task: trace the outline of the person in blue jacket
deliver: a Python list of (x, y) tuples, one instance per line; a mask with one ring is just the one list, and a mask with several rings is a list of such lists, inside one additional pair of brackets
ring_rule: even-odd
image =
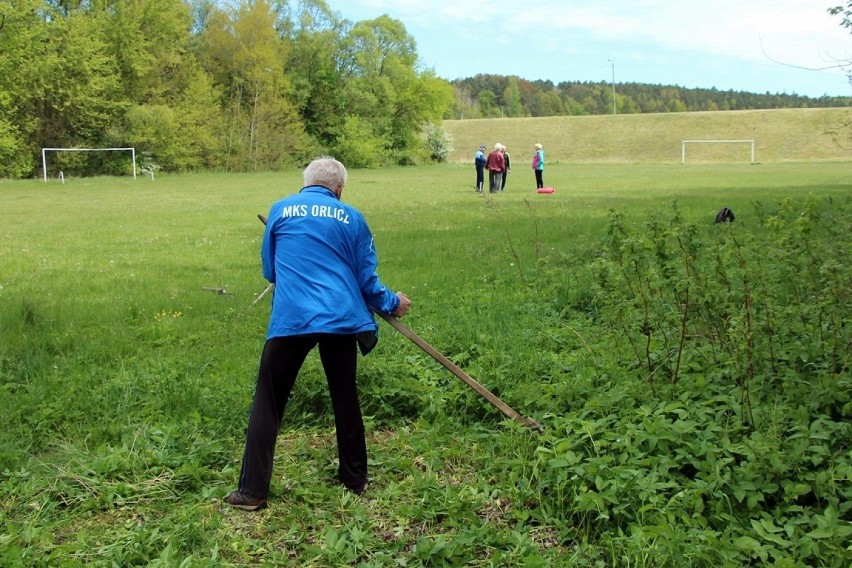
[(486, 148), (486, 145), (481, 145), (475, 154), (476, 184), (476, 189), (477, 193), (482, 193), (484, 182), (484, 172), (487, 159), (484, 152)]
[(254, 398), (248, 423), (246, 442), (238, 488), (225, 497), (228, 505), (250, 511), (266, 507), (272, 472), (275, 443), (287, 402), (301, 366), (311, 350), (317, 346), (329, 389), (334, 414), (339, 464), (338, 477), (342, 485), (360, 495), (367, 483), (367, 456), (365, 434), (356, 385), (357, 350), (366, 355), (376, 344), (378, 327), (371, 310), (403, 317), (412, 303), (403, 292), (392, 292), (381, 282), (377, 272), (378, 261), (371, 232), (362, 214), (353, 207), (340, 201), (348, 174), (344, 165), (333, 158), (323, 157), (311, 162), (303, 172), (304, 187), (297, 193), (274, 203), (270, 209), (261, 248), (263, 276), (275, 286), (265, 345), (261, 356)]

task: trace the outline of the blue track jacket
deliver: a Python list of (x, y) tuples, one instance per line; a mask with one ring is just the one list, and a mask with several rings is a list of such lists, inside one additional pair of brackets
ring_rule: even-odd
[(353, 207), (341, 202), (330, 189), (320, 186), (307, 186), (299, 192), (273, 204), (269, 213), (261, 249), (263, 276), (275, 286), (267, 338), (320, 333), (343, 334), (359, 334), (360, 348), (365, 355), (375, 344), (375, 336), (378, 327), (369, 307), (383, 313), (392, 313), (400, 305), (397, 296), (382, 284), (377, 273), (378, 260), (370, 230), (362, 214)]

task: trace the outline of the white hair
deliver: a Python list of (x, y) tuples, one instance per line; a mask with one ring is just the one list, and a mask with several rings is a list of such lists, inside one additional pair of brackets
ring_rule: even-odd
[(340, 162), (334, 158), (329, 156), (322, 156), (313, 160), (305, 169), (303, 173), (304, 186), (319, 185), (335, 190), (345, 185), (347, 178), (347, 172), (345, 166)]

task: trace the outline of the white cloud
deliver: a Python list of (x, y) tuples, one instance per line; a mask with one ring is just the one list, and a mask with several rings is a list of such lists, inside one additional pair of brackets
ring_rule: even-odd
[[(639, 0), (631, 2), (608, 0), (538, 0), (493, 2), (464, 0), (353, 0), (329, 0), (331, 7), (351, 19), (371, 18), (386, 13), (402, 22), (417, 41), (420, 54), (435, 53), (427, 64), (436, 66), (450, 77), (467, 76), (468, 71), (525, 75), (523, 68), (491, 68), (494, 62), (486, 61), (494, 47), (501, 50), (506, 60), (527, 58), (545, 73), (564, 75), (548, 77), (556, 81), (566, 79), (564, 71), (595, 67), (601, 71), (598, 80), (608, 76), (608, 59), (617, 60), (624, 72), (633, 64), (636, 75), (644, 64), (650, 70), (670, 66), (674, 80), (684, 77), (691, 65), (702, 70), (726, 65), (732, 75), (750, 73), (733, 62), (763, 66), (767, 70), (789, 66), (820, 69), (852, 58), (852, 36), (819, 0), (698, 0), (675, 2), (668, 0)], [(842, 95), (846, 78), (837, 70), (833, 71), (831, 90)], [(449, 61), (446, 54), (457, 45), (455, 60)], [(796, 90), (796, 86), (783, 83), (782, 90)], [(709, 84), (729, 82), (726, 75)], [(767, 84), (764, 90), (775, 90), (776, 86)], [(628, 80), (643, 80), (634, 76)]]
[(811, 0), (693, 0), (689, 2), (672, 2), (668, 0), (647, 0), (635, 2), (556, 0), (490, 2), (461, 0), (436, 0), (426, 3), (419, 0), (361, 0), (353, 2), (377, 13), (387, 13), (409, 25), (444, 31), (446, 35), (473, 34), (488, 37), (488, 31), (493, 30), (493, 41), (499, 42), (508, 36), (521, 37), (532, 43), (538, 37), (559, 39), (570, 44), (571, 37), (589, 37), (608, 42), (642, 42), (674, 49), (710, 52), (748, 59), (764, 59), (760, 44), (775, 58), (803, 64), (818, 64), (826, 53), (839, 58), (848, 57), (852, 46), (852, 36), (840, 26), (840, 19), (827, 14), (827, 7)]

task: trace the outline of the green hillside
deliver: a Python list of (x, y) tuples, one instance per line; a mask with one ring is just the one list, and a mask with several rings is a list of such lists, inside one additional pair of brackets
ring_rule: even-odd
[[(849, 140), (849, 126), (844, 131), (842, 125), (852, 121), (852, 111), (847, 108), (825, 108), (677, 113), (458, 120), (445, 121), (442, 126), (452, 136), (454, 149), (448, 160), (458, 163), (472, 162), (474, 153), (481, 143), (490, 149), (498, 142), (505, 144), (517, 167), (532, 155), (534, 143), (542, 143), (549, 162), (581, 163), (680, 163), (682, 140), (755, 140), (755, 161), (759, 163), (813, 161), (839, 161), (852, 160), (852, 144)], [(748, 162), (751, 156), (749, 144), (689, 144), (687, 148), (687, 162)], [(838, 144), (829, 133), (839, 128), (843, 144)]]

